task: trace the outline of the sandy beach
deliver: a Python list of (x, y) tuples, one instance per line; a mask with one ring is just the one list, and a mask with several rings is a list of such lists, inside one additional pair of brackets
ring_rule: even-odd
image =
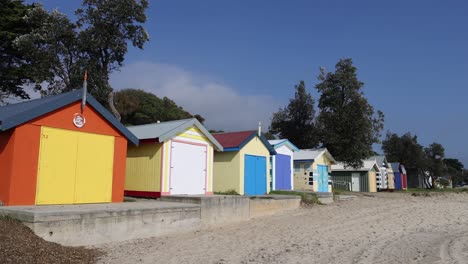
[(429, 197), (398, 193), (378, 193), (367, 196), (360, 194), (353, 200), (337, 202), (331, 205), (300, 209), (286, 214), (254, 219), (246, 222), (219, 227), (208, 228), (188, 233), (181, 233), (163, 237), (108, 244), (98, 247), (107, 254), (99, 262), (104, 263), (365, 263), (468, 263), (468, 194), (439, 193), (430, 195)]

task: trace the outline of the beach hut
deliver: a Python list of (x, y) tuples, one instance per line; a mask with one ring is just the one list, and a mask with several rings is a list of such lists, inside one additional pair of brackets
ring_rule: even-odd
[(125, 184), (125, 195), (137, 197), (148, 197), (153, 198), (170, 195), (208, 195), (213, 193), (213, 151), (223, 151), (222, 147), (196, 118), (127, 127), (140, 139), (140, 147), (129, 147), (127, 155), (127, 164)]
[(354, 168), (349, 166), (345, 166), (342, 162), (332, 166), (332, 171), (331, 176), (333, 184), (333, 188), (342, 190), (346, 190), (356, 192), (377, 192), (376, 183), (376, 173), (380, 170), (375, 160), (363, 160), (363, 166), (359, 168)]
[(387, 160), (385, 156), (381, 155), (377, 155), (379, 156), (373, 156), (368, 159), (369, 160), (375, 160), (379, 168), (379, 169), (376, 173), (376, 181), (377, 189), (378, 191), (383, 190), (390, 190), (390, 191), (394, 189), (394, 176), (392, 172), (391, 167)]
[(0, 109), (0, 202), (5, 205), (36, 205), (123, 202), (127, 142), (138, 145), (138, 139), (129, 131), (109, 112), (89, 94), (85, 98), (86, 104), (82, 104), (83, 89), (62, 94), (6, 106)]
[(294, 185), (293, 175), (293, 153), (300, 150), (296, 146), (286, 139), (281, 139), (277, 140), (270, 140), (268, 141), (273, 147), (278, 154), (270, 156), (271, 162), (271, 174), (272, 178), (271, 187), (272, 190), (292, 190)]
[(400, 163), (390, 163), (390, 165), (392, 169), (394, 175), (395, 185), (395, 190), (402, 190), (402, 176), (399, 170)]
[(319, 148), (317, 149), (302, 149), (294, 153), (294, 190), (311, 190), (317, 192), (331, 192), (332, 188), (331, 181), (329, 181), (329, 175), (332, 165), (337, 162), (326, 148)]
[(242, 195), (261, 195), (270, 192), (270, 182), (269, 175), (271, 165), (269, 161), (270, 155), (275, 155), (276, 151), (274, 149), (259, 131), (240, 131), (242, 132), (220, 133), (213, 134), (213, 137), (220, 142), (225, 151), (215, 153), (214, 160), (214, 192), (221, 192), (234, 191)]
[(400, 163), (399, 166), (399, 171), (401, 175), (402, 187), (403, 190), (406, 190), (407, 188), (407, 173), (404, 165)]

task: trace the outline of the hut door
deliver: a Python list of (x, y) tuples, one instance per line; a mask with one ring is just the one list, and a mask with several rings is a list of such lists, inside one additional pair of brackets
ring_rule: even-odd
[(318, 175), (318, 192), (328, 192), (328, 166), (322, 165), (317, 165)]
[(205, 145), (194, 144), (187, 142), (172, 141), (171, 165), (170, 184), (171, 194), (188, 194), (190, 195), (205, 194), (206, 192), (207, 162), (207, 146)]
[(353, 173), (352, 176), (352, 191), (357, 192), (361, 191), (360, 190), (360, 174), (358, 173)]
[(111, 201), (112, 191), (114, 141), (114, 137), (65, 130), (45, 127), (42, 127), (41, 134), (36, 197), (36, 204), (40, 205), (51, 204), (99, 203)]
[(266, 165), (266, 157), (260, 156), (248, 155), (246, 154), (244, 159), (244, 193), (247, 195), (260, 195), (265, 194), (267, 190)]
[(291, 156), (279, 154), (276, 155), (275, 166), (275, 190), (291, 190)]

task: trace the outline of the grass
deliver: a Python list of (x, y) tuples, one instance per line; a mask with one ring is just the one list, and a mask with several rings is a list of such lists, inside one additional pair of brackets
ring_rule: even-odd
[(283, 191), (278, 190), (274, 191), (271, 191), (270, 194), (283, 195), (291, 195), (300, 196), (301, 198), (301, 202), (304, 206), (305, 205), (322, 204), (314, 193), (307, 193), (292, 191)]
[(239, 195), (239, 193), (238, 193), (234, 190), (227, 190), (229, 191), (221, 192), (214, 192), (214, 194), (219, 195)]
[(415, 188), (409, 188), (406, 190), (402, 190), (401, 192), (407, 193), (411, 193), (412, 196), (429, 196), (433, 193), (468, 193), (468, 188), (455, 188), (437, 189), (433, 189)]
[(406, 190), (401, 191), (404, 192), (417, 192), (421, 193), (421, 192), (425, 193), (430, 192), (442, 192), (440, 193), (446, 192), (457, 193), (464, 192), (468, 192), (468, 188), (455, 188), (435, 189), (414, 188), (413, 188), (409, 188)]

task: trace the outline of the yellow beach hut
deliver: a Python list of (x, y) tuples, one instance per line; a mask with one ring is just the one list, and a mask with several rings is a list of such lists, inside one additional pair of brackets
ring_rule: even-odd
[(221, 192), (234, 191), (242, 195), (261, 195), (269, 192), (271, 179), (268, 177), (271, 168), (270, 161), (270, 155), (277, 154), (274, 149), (259, 131), (246, 131), (227, 133), (221, 133), (213, 134), (214, 138), (218, 140), (223, 147), (224, 151), (215, 153), (214, 160), (214, 192)]
[(294, 190), (310, 190), (316, 192), (331, 192), (332, 190), (331, 182), (329, 180), (329, 174), (331, 171), (331, 166), (337, 162), (326, 148), (318, 148), (316, 149), (303, 149), (294, 153)]
[(140, 147), (128, 147), (125, 186), (125, 195), (137, 197), (149, 197), (154, 198), (169, 195), (196, 195), (213, 193), (213, 151), (222, 151), (223, 147), (219, 143), (204, 127), (196, 118), (127, 127), (140, 139)]

